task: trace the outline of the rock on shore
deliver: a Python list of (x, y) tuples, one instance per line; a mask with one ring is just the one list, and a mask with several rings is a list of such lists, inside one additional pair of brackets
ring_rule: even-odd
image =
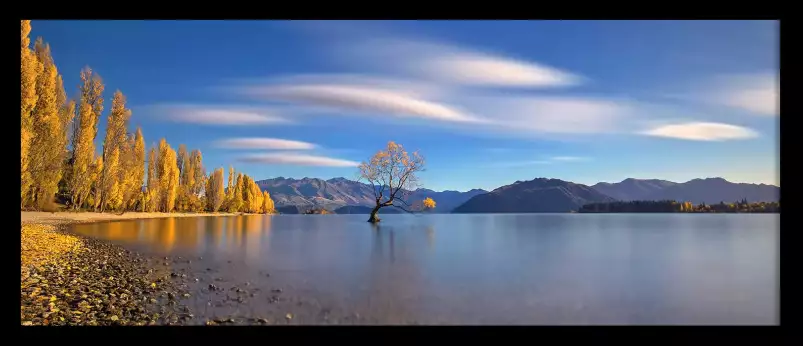
[(21, 324), (26, 325), (131, 325), (180, 324), (194, 317), (190, 310), (178, 302), (187, 296), (177, 283), (170, 279), (169, 273), (157, 273), (148, 267), (145, 259), (134, 253), (115, 245), (67, 234), (56, 226), (28, 224), (21, 227)]

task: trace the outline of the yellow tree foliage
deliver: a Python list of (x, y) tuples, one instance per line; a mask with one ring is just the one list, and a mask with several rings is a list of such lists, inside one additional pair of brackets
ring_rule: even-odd
[(29, 35), (31, 29), (30, 24), (30, 20), (21, 20), (21, 147), (21, 203), (25, 203), (29, 194), (32, 181), (28, 169), (30, 143), (34, 134), (32, 113), (37, 103), (38, 97), (36, 90), (37, 80), (43, 69), (43, 65), (31, 49)]
[(121, 208), (125, 210), (131, 209), (132, 205), (136, 202), (136, 198), (138, 194), (138, 188), (136, 180), (137, 176), (137, 171), (144, 175), (144, 166), (137, 166), (135, 154), (136, 144), (135, 134), (128, 134), (126, 140), (126, 142), (120, 150), (120, 167), (117, 180), (121, 193)]
[[(232, 190), (232, 196), (228, 203), (227, 208), (228, 212), (239, 212), (243, 205), (243, 174), (238, 172), (237, 176), (236, 181)], [(229, 171), (232, 172), (233, 168)]]
[(103, 101), (102, 94), (105, 88), (101, 77), (96, 73), (94, 73), (90, 67), (86, 66), (81, 70), (80, 78), (82, 83), (80, 87), (82, 101), (85, 100), (91, 109), (91, 113), (94, 118), (92, 129), (92, 140), (94, 141), (97, 135), (99, 118), (103, 110)]
[(112, 107), (107, 118), (107, 124), (105, 137), (103, 145), (104, 155), (108, 161), (108, 156), (116, 149), (121, 151), (127, 142), (127, 129), (128, 121), (131, 115), (130, 109), (125, 108), (126, 98), (121, 91), (117, 90), (114, 94), (112, 102)]
[(263, 201), (261, 213), (271, 214), (275, 212), (274, 202), (272, 200), (269, 193), (267, 191), (263, 191)]
[(92, 183), (91, 191), (92, 191), (88, 202), (92, 209), (96, 210), (100, 207), (101, 199), (101, 190), (102, 192), (101, 180), (100, 178), (104, 169), (104, 164), (102, 156), (98, 156), (95, 161), (93, 168), (91, 179)]
[(132, 192), (131, 199), (139, 198), (142, 194), (142, 189), (144, 185), (145, 171), (145, 144), (141, 129), (138, 127), (135, 133), (133, 147), (131, 155), (130, 169), (131, 183), (130, 188)]
[(43, 72), (36, 78), (36, 86), (37, 102), (34, 109), (32, 125), (33, 133), (29, 149), (28, 171), (30, 172), (35, 206), (40, 209), (50, 205), (58, 189), (58, 183), (61, 178), (64, 149), (60, 144), (64, 143), (67, 139), (60, 139), (67, 134), (62, 127), (62, 111), (64, 90), (58, 90), (58, 72), (51, 55), (49, 46), (39, 38), (35, 44), (35, 52), (38, 58), (43, 64)]
[(73, 163), (71, 181), (67, 183), (72, 195), (72, 203), (74, 209), (82, 206), (89, 194), (92, 185), (94, 172), (92, 169), (94, 157), (95, 146), (92, 138), (95, 119), (91, 108), (85, 99), (82, 99), (79, 109), (79, 115), (76, 127), (77, 127), (73, 141)]
[(120, 168), (120, 152), (118, 149), (114, 149), (108, 156), (108, 160), (104, 164), (103, 174), (106, 178), (102, 180), (101, 201), (106, 204), (101, 206), (101, 213), (107, 208), (111, 210), (116, 210), (122, 201), (123, 197), (123, 191), (120, 182), (114, 177), (117, 175)]
[(180, 177), (180, 184), (185, 186), (185, 179), (186, 179), (185, 175), (187, 170), (188, 162), (189, 159), (187, 150), (185, 144), (180, 144), (178, 149), (177, 166), (179, 171)]
[(179, 172), (179, 185), (176, 206), (177, 211), (187, 211), (191, 209), (192, 199), (190, 186), (195, 183), (190, 181), (190, 174), (194, 175), (194, 171), (191, 167), (190, 159), (185, 145), (180, 143), (179, 147), (177, 161), (177, 165)]
[(251, 195), (253, 199), (250, 205), (251, 207), (250, 213), (260, 213), (263, 207), (264, 195), (259, 187), (253, 179), (250, 179), (250, 183)]
[[(381, 221), (376, 215), (381, 208), (391, 206), (402, 209), (410, 205), (405, 200), (408, 194), (419, 186), (416, 174), (424, 170), (424, 159), (417, 151), (410, 154), (400, 145), (390, 140), (385, 149), (379, 151), (366, 162), (362, 162), (359, 166), (360, 178), (370, 182), (373, 188), (375, 200), (375, 206), (371, 213), (368, 221), (373, 223)], [(397, 200), (401, 204), (394, 204)]]
[(263, 202), (263, 195), (259, 187), (251, 177), (244, 175), (243, 178), (243, 204), (240, 211), (251, 213), (258, 213), (261, 211)]
[(424, 209), (433, 209), (436, 207), (436, 203), (432, 198), (428, 197), (424, 199), (422, 203)]
[(212, 212), (217, 212), (221, 207), (225, 198), (224, 170), (221, 166), (213, 172), (208, 179), (205, 194), (206, 192), (207, 209)]
[[(126, 127), (128, 119), (131, 113), (125, 106), (125, 97), (119, 90), (114, 93), (112, 104), (112, 108), (107, 119), (106, 133), (103, 144), (103, 156), (106, 166), (101, 177), (101, 209), (102, 211), (107, 205), (107, 194), (111, 192), (112, 187), (116, 184), (118, 190), (122, 190), (121, 174), (125, 173), (125, 159), (121, 160), (119, 158), (120, 153), (126, 154), (125, 145), (127, 144)], [(118, 151), (118, 160), (114, 162), (110, 161), (110, 157), (115, 150)]]
[(233, 198), (235, 173), (233, 166), (229, 167), (228, 181), (225, 193), (226, 196), (224, 200), (224, 205), (228, 211), (228, 206), (231, 202)]
[(160, 204), (160, 197), (158, 176), (157, 175), (158, 155), (155, 147), (152, 147), (148, 154), (147, 171), (147, 180), (146, 205), (146, 209), (149, 213), (157, 210)]
[(250, 177), (246, 175), (242, 175), (242, 187), (241, 191), (242, 195), (242, 200), (243, 202), (240, 208), (240, 211), (250, 213), (252, 203), (254, 198), (251, 193), (250, 184)]
[(192, 168), (191, 176), (188, 180), (192, 182), (189, 184), (191, 187), (191, 193), (194, 195), (200, 195), (205, 186), (205, 170), (203, 166), (202, 159), (202, 155), (200, 150), (193, 150), (190, 156), (190, 161)]
[(159, 184), (159, 189), (161, 196), (161, 201), (160, 210), (164, 212), (172, 212), (175, 206), (179, 182), (179, 176), (176, 153), (163, 138), (159, 144), (159, 155), (157, 169), (157, 177)]

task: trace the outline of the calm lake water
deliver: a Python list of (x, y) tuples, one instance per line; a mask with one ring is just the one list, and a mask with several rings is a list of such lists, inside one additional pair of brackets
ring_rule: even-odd
[[(75, 232), (112, 241), (155, 256), (182, 256), (196, 259), (191, 270), (197, 273), (212, 272), (208, 278), (239, 284), (245, 282), (266, 291), (280, 287), (286, 305), (274, 306), (256, 296), (247, 305), (246, 312), (282, 314), (292, 308), (298, 323), (328, 323), (329, 317), (354, 323), (493, 324), (778, 324), (779, 236), (779, 215), (739, 214), (567, 214), (447, 215), (384, 215), (378, 228), (366, 222), (367, 215), (299, 215), (174, 218), (111, 222), (72, 226)], [(212, 305), (207, 297), (197, 296), (197, 306)], [(244, 312), (242, 307), (228, 307), (228, 313)]]

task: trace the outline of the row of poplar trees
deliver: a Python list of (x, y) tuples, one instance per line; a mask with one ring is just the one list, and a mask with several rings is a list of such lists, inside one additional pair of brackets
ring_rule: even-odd
[(220, 167), (207, 176), (202, 163), (202, 156), (199, 150), (188, 151), (184, 145), (179, 146), (178, 153), (163, 139), (146, 154), (145, 140), (139, 127), (134, 134), (128, 133), (128, 122), (132, 112), (126, 108), (126, 97), (118, 90), (113, 94), (101, 155), (96, 155), (95, 140), (98, 133), (98, 121), (104, 108), (102, 95), (105, 87), (100, 76), (87, 67), (81, 71), (80, 100), (67, 100), (62, 79), (52, 58), (49, 45), (38, 38), (31, 50), (29, 35), (31, 28), (29, 20), (21, 20), (21, 208), (54, 211), (58, 201), (74, 210), (171, 212), (176, 211), (185, 212), (216, 211), (259, 213), (274, 213), (274, 205), (268, 193), (261, 190), (251, 177), (229, 169), (228, 182), (224, 185), (224, 170)]

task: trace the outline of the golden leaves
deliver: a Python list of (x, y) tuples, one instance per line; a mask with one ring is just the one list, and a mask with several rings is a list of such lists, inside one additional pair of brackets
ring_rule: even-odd
[(174, 209), (179, 182), (179, 172), (177, 162), (177, 157), (176, 153), (169, 145), (163, 137), (159, 143), (159, 155), (156, 175), (157, 175), (159, 189), (162, 201), (159, 209), (164, 212), (170, 212)]
[[(376, 197), (380, 199), (385, 198), (389, 201), (398, 196), (398, 192), (405, 193), (408, 191), (413, 190), (417, 187), (417, 178), (415, 173), (423, 171), (424, 159), (416, 151), (411, 155), (404, 149), (402, 145), (398, 144), (393, 141), (389, 141), (385, 149), (379, 151), (370, 158), (367, 162), (363, 162), (358, 166), (361, 178), (365, 179), (378, 187), (380, 191)], [(385, 187), (389, 188), (388, 194), (384, 194)]]
[(428, 197), (424, 199), (422, 203), (424, 209), (433, 209), (436, 207), (436, 203), (432, 198)]
[(224, 170), (221, 166), (211, 174), (207, 182), (206, 193), (207, 205), (207, 209), (213, 212), (217, 212), (223, 203), (225, 198), (224, 183)]
[[(62, 119), (66, 118), (63, 111), (64, 101), (64, 92), (57, 69), (50, 54), (50, 47), (39, 38), (34, 45), (34, 58), (42, 63), (41, 73), (37, 73), (35, 77), (34, 91), (36, 98), (29, 120), (26, 113), (28, 100), (23, 95), (23, 120), (21, 138), (22, 142), (29, 141), (29, 143), (21, 143), (23, 149), (21, 162), (23, 186), (21, 193), (23, 204), (27, 201), (33, 201), (36, 207), (40, 209), (47, 207), (51, 204), (58, 189), (58, 183), (62, 175), (62, 166), (66, 136), (66, 124)], [(25, 81), (30, 82), (30, 76), (26, 76), (23, 70), (23, 89), (29, 88)], [(26, 59), (23, 63), (30, 57), (26, 51)], [(22, 92), (31, 93), (29, 89)]]
[[(78, 251), (83, 245), (82, 241), (77, 237), (61, 233), (55, 231), (55, 226), (39, 224), (29, 224), (21, 226), (21, 263), (23, 268), (30, 266), (41, 267), (44, 265), (57, 262), (65, 253), (72, 251)], [(27, 275), (26, 271), (22, 271), (23, 277)]]

